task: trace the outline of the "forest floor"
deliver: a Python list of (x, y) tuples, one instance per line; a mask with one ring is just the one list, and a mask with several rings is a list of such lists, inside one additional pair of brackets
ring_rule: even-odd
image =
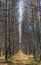
[(0, 57), (0, 65), (41, 65), (41, 63), (36, 63), (38, 62), (34, 61), (34, 56), (32, 55), (28, 55), (24, 54), (20, 49), (18, 52), (19, 53), (14, 54), (13, 56), (8, 59), (8, 62), (5, 62), (5, 57), (3, 56), (4, 57)]
[(27, 55), (25, 54), (20, 50), (19, 49), (18, 53), (15, 54), (7, 60), (12, 61), (10, 62), (14, 63), (14, 65), (41, 65), (41, 63), (37, 63), (34, 59), (34, 57), (31, 53), (31, 55)]

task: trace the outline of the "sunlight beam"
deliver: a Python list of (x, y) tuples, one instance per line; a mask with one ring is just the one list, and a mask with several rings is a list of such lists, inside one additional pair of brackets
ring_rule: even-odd
[(22, 18), (23, 10), (22, 12), (23, 8), (23, 1), (19, 1), (19, 11), (18, 9), (19, 15), (18, 21), (19, 23), (19, 42), (21, 45), (21, 26)]

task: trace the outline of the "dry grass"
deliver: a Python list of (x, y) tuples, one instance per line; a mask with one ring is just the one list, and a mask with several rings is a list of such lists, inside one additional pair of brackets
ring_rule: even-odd
[[(40, 63), (38, 63), (35, 61), (34, 60), (34, 56), (32, 55), (28, 55), (24, 54), (21, 50), (17, 51), (19, 52), (15, 54), (7, 60), (11, 61), (11, 64), (10, 62), (8, 63), (0, 63), (0, 65), (41, 65), (41, 61)], [(5, 56), (6, 55), (0, 57), (1, 62), (3, 60), (4, 62)]]
[(13, 62), (13, 63), (17, 63), (28, 64), (34, 64), (32, 63), (36, 64), (36, 62), (34, 60), (34, 56), (32, 55), (28, 55), (24, 54), (20, 49), (18, 52), (18, 53), (9, 58), (9, 60)]

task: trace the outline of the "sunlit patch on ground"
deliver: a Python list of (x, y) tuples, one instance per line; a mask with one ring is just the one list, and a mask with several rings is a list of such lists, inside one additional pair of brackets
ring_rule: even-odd
[(34, 61), (34, 56), (32, 55), (28, 55), (24, 54), (20, 49), (18, 52), (19, 53), (17, 53), (8, 59), (10, 61), (12, 61), (12, 63), (19, 64), (17, 63), (26, 65), (29, 64), (34, 64), (32, 63), (36, 64), (37, 62)]
[(35, 57), (31, 54), (32, 55), (27, 55), (23, 52), (20, 50), (8, 59), (8, 62), (5, 62), (5, 56), (4, 55), (0, 57), (0, 65), (41, 65), (41, 61), (40, 63), (35, 61), (34, 58)]

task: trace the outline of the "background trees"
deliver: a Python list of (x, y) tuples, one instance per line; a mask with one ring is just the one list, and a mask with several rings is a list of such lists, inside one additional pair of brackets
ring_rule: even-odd
[[(21, 50), (22, 50), (27, 54), (32, 54), (30, 53), (34, 54), (34, 59), (39, 61), (40, 59), (41, 61), (41, 15), (40, 6), (41, 8), (40, 0), (39, 1), (37, 0), (32, 0), (34, 1), (29, 0), (28, 2), (28, 0), (24, 2), (23, 0), (23, 2), (24, 6), (23, 4), (23, 9), (22, 22), (22, 26), (21, 27), (22, 31), (21, 34), (22, 32), (21, 41), (21, 45), (20, 47), (19, 38), (19, 25), (18, 18), (19, 20), (18, 12), (19, 14), (18, 9), (19, 9), (18, 6), (18, 1), (20, 0), (15, 1), (17, 0), (3, 0), (5, 1), (1, 0), (0, 1), (0, 56), (1, 54), (1, 49), (3, 52), (4, 55), (5, 53), (5, 57), (7, 60), (7, 56), (11, 56), (13, 54), (17, 53), (21, 46)], [(2, 42), (2, 47), (1, 45)]]

